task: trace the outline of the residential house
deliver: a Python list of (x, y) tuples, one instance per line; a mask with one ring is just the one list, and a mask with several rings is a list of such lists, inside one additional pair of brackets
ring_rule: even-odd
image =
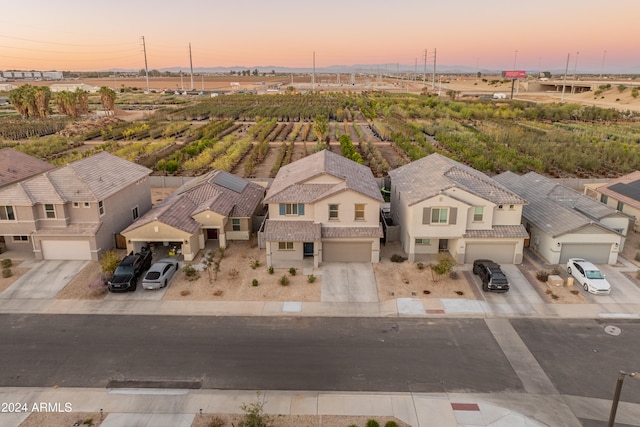
[(185, 261), (191, 261), (209, 241), (222, 248), (226, 247), (227, 241), (234, 240), (249, 240), (253, 227), (253, 218), (263, 212), (264, 187), (223, 171), (213, 170), (184, 184), (166, 199), (121, 232), (126, 241), (128, 251), (137, 250), (150, 243), (175, 246), (180, 249)]
[(8, 250), (33, 251), (36, 259), (60, 260), (98, 260), (101, 253), (114, 247), (116, 234), (134, 220), (151, 209), (151, 195), (148, 177), (152, 170), (104, 152), (55, 169), (48, 171), (11, 185), (0, 188), (0, 234), (4, 239)]
[(606, 183), (585, 184), (584, 194), (590, 196), (611, 207), (634, 218), (634, 231), (637, 231), (640, 226), (640, 171), (636, 171)]
[(0, 188), (42, 173), (55, 168), (54, 166), (44, 161), (11, 148), (2, 148), (0, 151)]
[(556, 181), (533, 172), (520, 176), (511, 172), (505, 172), (493, 178), (512, 191), (527, 199), (529, 203), (523, 210), (523, 223), (531, 236), (530, 247), (551, 264), (562, 264), (574, 257), (584, 258), (595, 263), (616, 264), (619, 252), (624, 244), (624, 239), (630, 226), (630, 217), (610, 207), (561, 184)]
[(459, 263), (469, 263), (480, 258), (487, 258), (502, 263), (522, 263), (524, 242), (528, 236), (521, 222), (522, 210), (527, 201), (483, 173), (439, 154), (432, 154), (389, 172), (391, 183), (390, 194), (392, 220), (400, 225), (403, 250), (412, 262), (423, 259), (428, 255), (447, 252)]
[(325, 149), (281, 168), (267, 192), (265, 202), (268, 206), (268, 217), (264, 227), (264, 236), (268, 266), (289, 266), (291, 261), (300, 261), (307, 257), (312, 259), (315, 268), (323, 262), (379, 262), (382, 231), (380, 223), (380, 206), (383, 201), (379, 188), (370, 169), (344, 157)]

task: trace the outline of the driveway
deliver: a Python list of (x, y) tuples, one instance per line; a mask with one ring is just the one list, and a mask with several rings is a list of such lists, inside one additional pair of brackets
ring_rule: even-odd
[(14, 282), (10, 287), (0, 294), (0, 298), (11, 299), (47, 299), (54, 298), (57, 293), (62, 289), (85, 267), (88, 261), (66, 261), (62, 260), (54, 261), (48, 261), (35, 261), (30, 263), (30, 270)]
[(371, 263), (324, 263), (322, 266), (322, 279), (321, 302), (378, 302), (378, 298), (377, 287), (373, 270)]

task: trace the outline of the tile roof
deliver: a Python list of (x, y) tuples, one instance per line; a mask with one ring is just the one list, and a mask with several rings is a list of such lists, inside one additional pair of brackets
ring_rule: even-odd
[(528, 238), (528, 234), (525, 228), (521, 223), (517, 225), (494, 225), (492, 230), (467, 230), (463, 237), (469, 239), (479, 238), (477, 239), (496, 238), (507, 239), (511, 238), (515, 239)]
[[(280, 168), (267, 193), (264, 203), (287, 202), (312, 202), (341, 191), (350, 190), (363, 194), (381, 202), (383, 201), (379, 188), (370, 169), (342, 156), (327, 150), (322, 151), (303, 158)], [(329, 175), (340, 179), (341, 183), (331, 184), (306, 184), (305, 182), (323, 175)]]
[[(36, 203), (63, 203), (71, 201), (96, 201), (101, 200), (144, 178), (150, 174), (151, 170), (108, 153), (104, 152), (98, 154), (40, 174), (26, 179), (16, 184), (0, 189), (0, 200), (6, 200), (11, 194), (20, 195), (14, 205), (32, 205)], [(16, 188), (18, 184), (21, 188)]]
[[(258, 184), (243, 180), (246, 184), (239, 187), (233, 186), (229, 187), (221, 185), (219, 179), (221, 175), (231, 175), (224, 171), (214, 170), (184, 184), (166, 199), (137, 220), (122, 232), (125, 233), (155, 221), (159, 221), (173, 227), (193, 234), (200, 229), (201, 224), (192, 218), (195, 214), (208, 210), (226, 217), (251, 217), (262, 200), (264, 193), (264, 188)], [(223, 184), (234, 178), (225, 176)], [(241, 193), (236, 192), (241, 188)]]
[(267, 220), (265, 226), (264, 237), (266, 241), (305, 241), (309, 242), (314, 241), (319, 241), (321, 238), (321, 224), (312, 221), (272, 220)]
[(549, 234), (555, 237), (574, 231), (587, 225), (593, 224), (613, 232), (610, 228), (600, 223), (601, 219), (616, 214), (617, 211), (591, 198), (562, 185), (555, 181), (533, 172), (520, 176), (511, 172), (505, 172), (493, 178), (530, 202), (530, 204), (523, 207), (523, 217)]
[(322, 227), (321, 232), (323, 238), (379, 238), (383, 237), (383, 230), (381, 224), (377, 227)]
[(0, 187), (11, 184), (41, 173), (45, 172), (54, 168), (54, 166), (46, 162), (11, 148), (4, 148), (0, 150)]
[(496, 204), (527, 204), (526, 200), (485, 174), (437, 153), (422, 158), (396, 169), (389, 171), (389, 175), (395, 187), (401, 191), (403, 199), (407, 200), (409, 206), (413, 205), (436, 195), (440, 192), (455, 187), (460, 188)]
[(596, 190), (600, 193), (609, 196), (630, 206), (640, 209), (640, 171), (636, 171), (616, 179), (606, 184), (599, 186)]

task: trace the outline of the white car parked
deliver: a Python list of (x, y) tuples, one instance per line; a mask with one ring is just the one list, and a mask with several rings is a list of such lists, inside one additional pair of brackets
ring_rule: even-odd
[(585, 291), (594, 294), (609, 295), (611, 290), (611, 286), (599, 269), (595, 265), (588, 261), (580, 258), (572, 258), (568, 260), (567, 267), (567, 272), (573, 276), (583, 287)]

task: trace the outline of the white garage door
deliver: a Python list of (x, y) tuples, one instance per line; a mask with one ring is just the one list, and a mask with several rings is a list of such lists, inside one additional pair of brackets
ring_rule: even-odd
[(41, 244), (43, 259), (48, 260), (91, 260), (90, 246), (88, 241), (41, 241)]
[(469, 243), (466, 245), (465, 258), (465, 263), (471, 263), (477, 259), (490, 259), (498, 263), (511, 264), (514, 262), (515, 247), (516, 247), (515, 243)]
[(323, 262), (371, 262), (371, 242), (323, 242), (322, 246), (323, 256)]
[(611, 249), (611, 244), (563, 244), (561, 250), (560, 263), (566, 263), (569, 258), (583, 258), (593, 263), (608, 263)]

